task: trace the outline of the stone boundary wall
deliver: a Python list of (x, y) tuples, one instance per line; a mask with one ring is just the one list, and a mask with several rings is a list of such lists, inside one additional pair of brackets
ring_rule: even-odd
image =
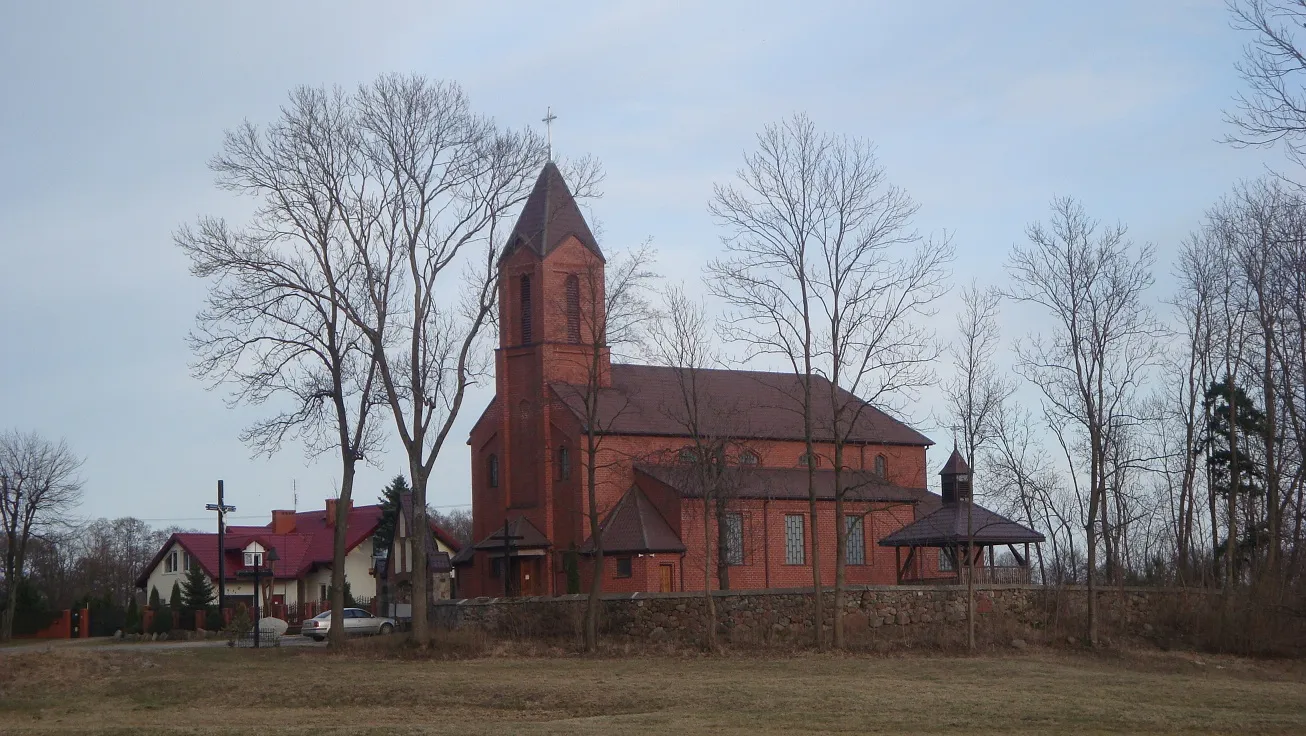
[[(849, 640), (905, 639), (954, 643), (966, 617), (966, 590), (965, 586), (848, 586), (842, 613)], [(1024, 585), (976, 585), (978, 627), (988, 641), (1035, 640), (1082, 628), (1088, 595), (1084, 587), (1048, 587)], [(436, 602), (432, 607), (431, 621), (445, 629), (474, 628), (505, 636), (574, 636), (579, 632), (587, 601), (585, 594), (556, 597), (482, 598)], [(809, 589), (718, 591), (713, 593), (720, 633), (726, 641), (739, 643), (795, 640), (813, 635), (813, 595)], [(604, 594), (601, 627), (606, 636), (701, 641), (704, 623), (704, 594), (690, 593)], [(1176, 610), (1209, 604), (1212, 592), (1192, 589), (1115, 587), (1099, 591), (1100, 631), (1114, 637), (1153, 637)], [(826, 590), (824, 625), (830, 627), (833, 621), (833, 592)]]

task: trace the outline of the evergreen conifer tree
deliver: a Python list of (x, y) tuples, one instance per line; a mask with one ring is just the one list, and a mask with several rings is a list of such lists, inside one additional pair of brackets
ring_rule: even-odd
[(187, 572), (181, 591), (182, 603), (185, 608), (191, 611), (206, 610), (212, 605), (215, 594), (214, 588), (208, 577), (198, 565), (193, 565)]
[(180, 586), (178, 582), (174, 582), (169, 599), (169, 607), (175, 611), (181, 610), (182, 606), (182, 596)]
[(156, 610), (161, 606), (161, 597), (156, 587), (152, 586), (149, 598), (149, 608)]

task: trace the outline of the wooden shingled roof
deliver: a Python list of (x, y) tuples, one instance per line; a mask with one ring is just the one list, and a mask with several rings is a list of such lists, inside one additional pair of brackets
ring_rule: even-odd
[[(803, 440), (802, 383), (793, 373), (702, 369), (696, 378), (700, 395), (712, 397), (713, 406), (721, 408), (702, 417), (704, 434), (748, 439)], [(628, 435), (686, 436), (685, 422), (676, 417), (682, 402), (678, 368), (614, 363), (611, 368), (612, 386), (599, 391), (599, 426), (605, 434)], [(856, 422), (847, 436), (850, 443), (920, 446), (933, 445), (932, 441), (906, 424), (843, 389), (839, 393), (846, 416), (856, 415)], [(563, 404), (584, 422), (583, 387), (556, 382), (551, 386)], [(829, 401), (818, 401), (813, 416), (817, 442), (831, 442), (834, 413)], [(825, 397), (831, 385), (819, 376), (813, 378), (813, 390)]]
[(1044, 542), (1044, 535), (1021, 524), (975, 504), (971, 508), (968, 521), (967, 504), (953, 502), (944, 503), (941, 507), (879, 541), (879, 545), (889, 547), (921, 546), (938, 547), (962, 544), (973, 538), (974, 543), (984, 545), (1030, 543)]

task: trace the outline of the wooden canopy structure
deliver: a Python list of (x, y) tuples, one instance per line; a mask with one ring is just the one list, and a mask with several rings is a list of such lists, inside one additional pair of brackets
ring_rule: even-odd
[[(879, 541), (880, 546), (895, 547), (897, 582), (963, 582), (968, 569), (974, 568), (977, 582), (1006, 583), (1026, 583), (1030, 582), (1029, 545), (1044, 542), (1043, 534), (974, 503), (971, 496), (970, 467), (955, 449), (941, 471), (943, 503), (941, 507)], [(941, 550), (937, 574), (920, 563), (920, 549), (935, 548)], [(998, 567), (996, 563), (995, 547), (1007, 545), (1017, 564)], [(1023, 545), (1024, 554), (1017, 550), (1017, 545)], [(905, 560), (902, 551), (905, 547), (907, 551)]]

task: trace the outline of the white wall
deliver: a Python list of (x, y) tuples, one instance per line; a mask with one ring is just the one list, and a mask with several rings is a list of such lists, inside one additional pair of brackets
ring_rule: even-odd
[[(354, 598), (373, 598), (376, 594), (376, 580), (370, 573), (372, 566), (372, 543), (369, 537), (346, 555), (345, 574)], [(160, 560), (159, 565), (151, 571), (144, 592), (147, 603), (151, 586), (156, 587), (163, 603), (167, 604), (174, 581), (180, 586), (185, 580), (184, 561), (185, 550), (178, 543), (173, 543), (167, 551), (179, 550), (179, 564), (183, 566), (173, 573), (165, 573), (167, 554)], [(320, 599), (320, 585), (331, 585), (331, 571), (328, 567), (309, 573), (305, 576), (305, 593), (308, 602), (315, 602)], [(277, 579), (273, 587), (273, 595), (282, 595), (287, 605), (298, 604), (298, 584), (296, 580)], [(244, 580), (228, 580), (225, 591), (229, 595), (253, 595), (253, 582)], [(210, 578), (217, 596), (217, 578)]]

